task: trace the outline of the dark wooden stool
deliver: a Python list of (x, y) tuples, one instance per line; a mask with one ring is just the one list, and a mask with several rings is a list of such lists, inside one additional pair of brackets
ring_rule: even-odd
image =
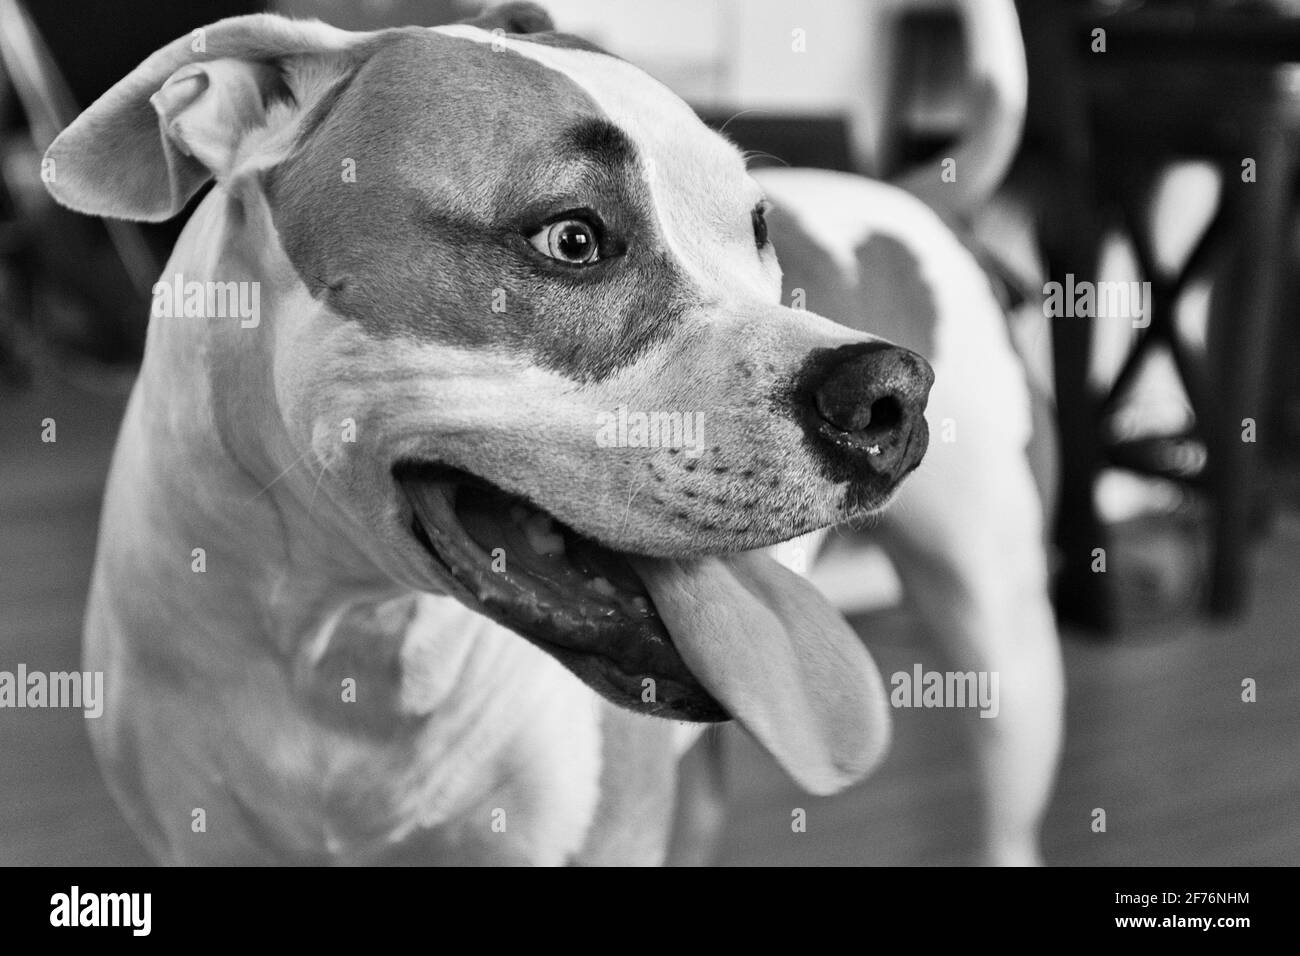
[[(1256, 438), (1270, 428), (1267, 389), (1268, 354), (1280, 319), (1278, 296), (1300, 144), (1300, 92), (1279, 64), (1300, 61), (1300, 21), (1269, 14), (1209, 14), (1167, 9), (1093, 17), (1074, 8), (1064, 25), (1065, 57), (1056, 56), (1050, 68), (1074, 75), (1064, 86), (1079, 102), (1061, 120), (1076, 125), (1055, 153), (1059, 193), (1044, 205), (1041, 225), (1049, 278), (1062, 282), (1066, 273), (1094, 280), (1102, 231), (1118, 227), (1127, 235), (1152, 294), (1150, 324), (1141, 331), (1113, 383), (1099, 395), (1087, 380), (1093, 329), (1088, 318), (1059, 318), (1052, 328), (1064, 475), (1057, 541), (1064, 562), (1058, 582), (1058, 608), (1064, 618), (1105, 630), (1114, 625), (1114, 611), (1104, 575), (1091, 573), (1093, 548), (1106, 546), (1106, 533), (1094, 509), (1094, 481), (1101, 468), (1109, 466), (1175, 481), (1202, 494), (1212, 508), (1208, 611), (1222, 616), (1242, 610), (1249, 594), (1251, 518), (1260, 501), (1263, 440), (1243, 441), (1244, 419), (1253, 419)], [(1171, 163), (1191, 159), (1210, 162), (1221, 174), (1219, 208), (1188, 257), (1172, 272), (1158, 268), (1146, 219), (1155, 177)], [(1168, 349), (1194, 412), (1194, 424), (1185, 432), (1133, 440), (1117, 435), (1110, 419), (1156, 345)], [(1194, 276), (1213, 279), (1206, 348), (1192, 349), (1176, 329), (1175, 311), (1180, 295)], [(1106, 52), (1091, 51), (1095, 28), (1106, 30)], [(1243, 179), (1243, 160), (1253, 160), (1252, 177)]]

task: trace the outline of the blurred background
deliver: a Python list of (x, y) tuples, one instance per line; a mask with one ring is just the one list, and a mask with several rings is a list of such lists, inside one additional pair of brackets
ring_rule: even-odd
[[(763, 163), (826, 167), (891, 180), (931, 201), (979, 254), (1007, 306), (1010, 329), (1035, 383), (1054, 397), (1061, 471), (1054, 538), (1055, 599), (1065, 641), (1068, 694), (1065, 757), (1043, 835), (1050, 864), (1300, 864), (1300, 324), (1293, 313), (1300, 257), (1300, 1), (874, 0), (543, 0), (561, 29), (582, 35), (655, 74)], [(474, 14), (479, 4), (449, 0), (190, 0), (0, 0), (0, 544), (0, 668), (74, 669), (107, 464), (145, 335), (150, 290), (182, 222), (147, 227), (91, 221), (54, 207), (40, 181), (40, 156), (58, 130), (156, 47), (221, 17), (268, 9), (360, 29), (450, 22)], [(731, 809), (721, 851), (722, 863), (952, 864), (970, 859), (979, 816), (965, 710), (897, 710), (895, 745), (881, 772), (847, 794), (824, 801), (804, 796), (740, 733), (724, 732)], [(147, 860), (101, 783), (77, 712), (48, 710), (0, 720), (0, 863), (141, 863)], [(885, 673), (942, 663), (898, 599), (883, 555), (862, 585), (855, 619)], [(1066, 278), (1151, 282), (1151, 304), (1141, 320), (1044, 317), (1044, 284)], [(941, 160), (971, 154), (1006, 158), (949, 193), (934, 192)], [(791, 832), (791, 807), (809, 808), (808, 832)], [(1095, 807), (1107, 808), (1108, 832), (1089, 828)], [(58, 442), (40, 441), (45, 418), (58, 421)], [(1246, 678), (1258, 682), (1256, 702), (1241, 699)], [(1095, 571), (1095, 548), (1106, 549), (1106, 572)]]

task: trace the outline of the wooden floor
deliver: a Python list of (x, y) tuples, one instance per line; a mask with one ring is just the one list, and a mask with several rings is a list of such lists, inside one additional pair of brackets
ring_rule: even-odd
[[(1066, 756), (1045, 832), (1045, 853), (1052, 864), (1300, 864), (1300, 515), (1284, 514), (1260, 557), (1256, 601), (1248, 618), (1232, 626), (1214, 626), (1186, 615), (1139, 627), (1108, 646), (1068, 637), (1066, 647), (1069, 699)], [(101, 487), (123, 402), (70, 388), (48, 386), (24, 394), (0, 393), (7, 412), (0, 416), (0, 671), (24, 661), (31, 669), (62, 670), (78, 667), (81, 612), (90, 569)], [(722, 859), (727, 864), (956, 864), (970, 859), (976, 803), (963, 724), (975, 714), (944, 710), (897, 710), (895, 743), (883, 770), (847, 794), (831, 799), (812, 799), (799, 792), (743, 735), (726, 731), (734, 799)], [(147, 861), (107, 795), (92, 760), (79, 711), (0, 711), (0, 864), (139, 864)], [(902, 612), (889, 612), (860, 622), (885, 673), (923, 663), (942, 666)], [(1258, 703), (1241, 702), (1241, 681), (1248, 676), (1258, 681)], [(1091, 811), (1098, 806), (1107, 810), (1107, 833), (1091, 833)], [(56, 419), (57, 443), (39, 441), (43, 418)], [(807, 809), (807, 832), (791, 832), (791, 811)]]

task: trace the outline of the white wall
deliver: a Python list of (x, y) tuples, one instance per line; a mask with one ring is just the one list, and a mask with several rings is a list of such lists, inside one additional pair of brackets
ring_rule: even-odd
[[(542, 0), (562, 30), (579, 34), (648, 70), (693, 104), (713, 109), (759, 109), (807, 114), (844, 114), (851, 118), (858, 153), (864, 157), (873, 154), (884, 80), (891, 69), (886, 27), (901, 8), (945, 6), (950, 0)], [(804, 51), (795, 50), (796, 30), (803, 30)]]

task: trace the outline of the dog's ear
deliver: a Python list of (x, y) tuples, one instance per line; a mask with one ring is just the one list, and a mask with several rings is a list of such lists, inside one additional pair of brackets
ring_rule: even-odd
[(555, 31), (555, 26), (548, 11), (535, 3), (527, 2), (510, 2), (490, 7), (474, 18), (462, 21), (466, 24), (489, 31), (499, 29), (509, 34), (531, 34)]
[(54, 140), (47, 152), (42, 176), (55, 199), (80, 213), (133, 220), (161, 221), (177, 214), (208, 179), (222, 179), (288, 146), (296, 123), (331, 86), (361, 35), (338, 30), (316, 21), (298, 21), (262, 14), (227, 19), (196, 31), (160, 49), (100, 97)]

